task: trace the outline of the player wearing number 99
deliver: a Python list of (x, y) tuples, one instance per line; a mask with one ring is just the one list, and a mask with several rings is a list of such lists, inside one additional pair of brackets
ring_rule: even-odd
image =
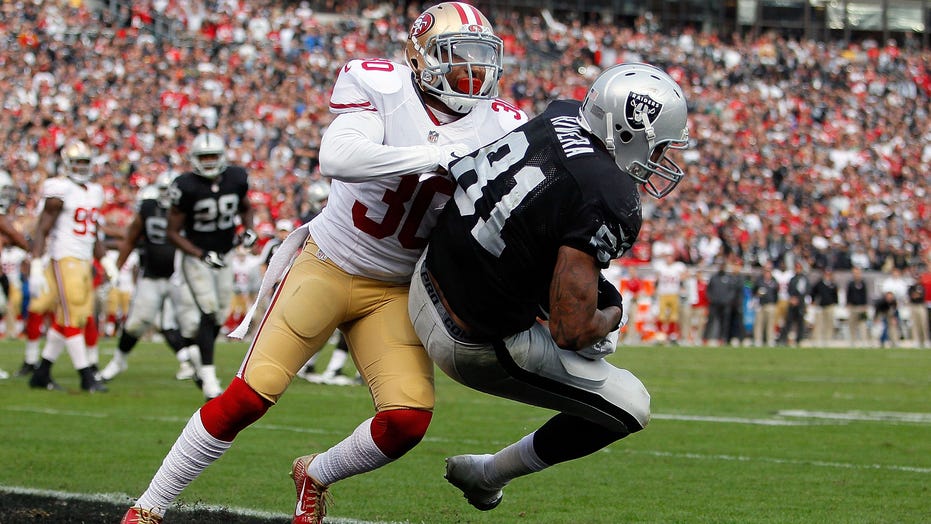
[[(225, 141), (218, 135), (213, 133), (201, 133), (193, 140), (189, 154), (192, 170), (176, 177), (169, 189), (171, 204), (166, 232), (168, 240), (178, 249), (174, 278), (177, 283), (177, 320), (183, 337), (194, 340), (199, 350), (199, 359), (193, 358), (206, 399), (217, 397), (222, 390), (216, 372), (214, 361), (215, 340), (228, 312), (233, 293), (233, 270), (225, 261), (227, 254), (241, 241), (245, 243), (254, 242), (256, 237), (252, 230), (252, 209), (246, 195), (249, 187), (247, 173), (242, 167), (227, 164)], [(240, 240), (236, 232), (240, 222), (247, 231)]]
[(446, 478), (478, 509), (490, 510), (501, 502), (503, 487), (511, 480), (558, 463), (587, 455), (647, 426), (650, 397), (637, 377), (602, 360), (614, 351), (623, 317), (622, 299), (616, 287), (600, 276), (600, 271), (629, 249), (638, 237), (642, 220), (639, 187), (657, 198), (667, 195), (681, 180), (683, 172), (667, 155), (668, 150), (687, 147), (687, 104), (681, 89), (665, 72), (644, 64), (625, 64), (606, 69), (592, 85), (584, 102), (557, 101), (527, 124), (451, 165), (450, 172), (457, 182), (455, 193), (439, 218), (411, 286), (409, 312), (416, 331), (436, 365), (456, 381), (479, 391), (558, 411), (544, 426), (492, 455), (461, 455), (447, 458)]
[[(354, 363), (369, 386), (376, 412), (345, 439), (323, 453), (299, 457), (291, 464), (297, 499), (293, 523), (319, 524), (325, 512), (324, 495), (334, 482), (384, 466), (405, 454), (423, 439), (434, 407), (433, 367), (406, 315), (409, 280), (439, 211), (451, 194), (452, 184), (444, 171), (452, 159), (494, 140), (528, 120), (524, 112), (496, 98), (503, 46), (485, 15), (466, 3), (446, 2), (428, 9), (414, 21), (408, 40), (406, 65), (384, 60), (353, 60), (342, 66), (331, 95), (330, 110), (337, 115), (323, 136), (320, 151), (321, 173), (333, 179), (327, 207), (305, 227), (295, 230), (275, 255), (286, 258), (291, 237), (304, 239), (294, 262), (284, 276), (236, 378), (220, 396), (204, 405), (191, 419), (145, 493), (129, 511), (124, 522), (139, 522), (139, 515), (160, 517), (185, 485), (227, 450), (237, 434), (262, 416), (280, 398), (306, 360), (321, 349), (336, 327), (345, 334)], [(326, 407), (308, 411), (309, 422)]]
[[(29, 305), (29, 317), (27, 321), (27, 334), (30, 344), (36, 344), (43, 315), (54, 311), (55, 317), (46, 334), (46, 344), (42, 352), (42, 359), (30, 378), (30, 387), (42, 389), (61, 389), (51, 377), (51, 366), (66, 349), (81, 378), (81, 389), (90, 392), (103, 392), (107, 389), (95, 378), (85, 343), (84, 328), (88, 318), (94, 312), (94, 292), (92, 278), (92, 263), (94, 258), (102, 259), (106, 249), (98, 238), (100, 210), (104, 200), (103, 188), (93, 181), (92, 150), (81, 141), (70, 141), (61, 150), (63, 177), (47, 178), (42, 187), (42, 207), (33, 238), (30, 278), (30, 292), (33, 297)], [(43, 254), (48, 254), (49, 264), (43, 268), (42, 259)], [(116, 274), (115, 267), (106, 269), (110, 278)]]

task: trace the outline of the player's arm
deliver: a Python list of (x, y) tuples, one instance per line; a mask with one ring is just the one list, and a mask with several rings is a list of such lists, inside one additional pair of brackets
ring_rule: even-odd
[(564, 245), (559, 250), (550, 287), (550, 306), (549, 329), (554, 340), (559, 347), (569, 350), (576, 350), (587, 347), (603, 339), (621, 323), (622, 309), (614, 304), (598, 310), (598, 296), (600, 269), (593, 257), (585, 252)]
[(27, 240), (24, 235), (17, 230), (13, 226), (5, 215), (0, 215), (0, 233), (12, 244), (28, 252), (31, 251)]
[(63, 208), (64, 203), (62, 199), (55, 197), (47, 197), (44, 203), (42, 211), (39, 216), (35, 229), (31, 254), (34, 259), (38, 259), (44, 254), (46, 247), (47, 237), (59, 216)]
[(141, 216), (137, 213), (132, 220), (126, 233), (118, 247), (118, 254), (116, 262), (116, 267), (121, 268), (135, 248), (142, 235), (143, 229), (143, 222)]
[(454, 158), (469, 153), (470, 149), (461, 144), (443, 145), (420, 145), (401, 147), (384, 145), (385, 133), (384, 123), (377, 113), (369, 111), (339, 114), (329, 126), (322, 137), (319, 155), (321, 174), (345, 182), (359, 182), (385, 177), (424, 173), (446, 168)]
[(169, 242), (186, 254), (198, 258), (203, 258), (205, 251), (195, 245), (181, 233), (186, 219), (186, 214), (176, 206), (172, 206), (168, 213), (166, 232), (167, 238)]
[(244, 196), (239, 202), (238, 214), (242, 225), (246, 231), (252, 231), (254, 226), (254, 213), (249, 199)]

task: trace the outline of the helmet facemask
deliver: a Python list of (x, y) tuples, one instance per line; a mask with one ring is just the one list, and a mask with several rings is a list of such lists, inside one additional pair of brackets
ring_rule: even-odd
[(82, 142), (75, 141), (68, 144), (62, 149), (61, 154), (64, 170), (67, 177), (78, 184), (86, 184), (91, 180), (93, 171), (92, 162), (92, 155), (89, 147)]
[(227, 168), (227, 161), (225, 144), (219, 136), (211, 133), (204, 133), (197, 136), (193, 142), (190, 153), (190, 162), (194, 172), (200, 176), (209, 179), (215, 179)]
[(436, 97), (450, 109), (458, 113), (468, 113), (479, 100), (496, 98), (498, 94), (498, 81), (502, 72), (503, 42), (494, 32), (486, 17), (473, 6), (459, 2), (446, 2), (428, 9), (419, 16), (412, 26), (405, 53), (408, 64), (415, 73), (415, 79), (422, 90)]

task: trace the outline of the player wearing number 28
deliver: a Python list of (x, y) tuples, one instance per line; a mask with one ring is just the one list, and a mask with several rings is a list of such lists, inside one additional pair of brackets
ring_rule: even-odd
[[(331, 95), (330, 108), (337, 115), (326, 131), (320, 149), (321, 172), (333, 180), (328, 205), (310, 223), (292, 233), (277, 251), (265, 278), (275, 278), (275, 258), (296, 256), (277, 288), (238, 374), (226, 390), (193, 415), (146, 491), (122, 522), (158, 521), (181, 490), (228, 449), (237, 434), (258, 419), (277, 402), (304, 363), (322, 347), (336, 328), (343, 332), (356, 365), (370, 389), (376, 414), (360, 423), (348, 437), (322, 453), (297, 457), (290, 466), (297, 494), (293, 523), (322, 523), (328, 487), (337, 481), (390, 464), (418, 444), (427, 430), (434, 406), (433, 365), (412, 327), (407, 312), (409, 281), (437, 215), (454, 190), (445, 170), (452, 160), (496, 139), (527, 121), (525, 113), (496, 98), (502, 58), (502, 43), (483, 14), (468, 4), (448, 1), (428, 9), (413, 23), (406, 48), (407, 65), (379, 59), (353, 60), (342, 66)], [(315, 413), (307, 411), (310, 424)]]

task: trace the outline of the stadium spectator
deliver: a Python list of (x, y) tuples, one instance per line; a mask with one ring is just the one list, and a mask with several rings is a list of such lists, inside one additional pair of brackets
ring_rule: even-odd
[(863, 271), (860, 267), (854, 266), (851, 271), (851, 277), (846, 286), (845, 301), (848, 317), (848, 343), (854, 347), (860, 347), (866, 344), (870, 339), (868, 321), (870, 314), (869, 307), (870, 303), (868, 286), (863, 276)]
[(811, 283), (806, 271), (801, 262), (795, 262), (795, 268), (793, 276), (788, 284), (789, 302), (786, 321), (778, 340), (780, 345), (788, 345), (790, 340), (790, 333), (792, 333), (791, 341), (797, 346), (801, 345), (802, 340), (806, 338), (807, 323), (806, 319), (807, 305), (810, 299)]
[(920, 272), (917, 266), (913, 270), (914, 281), (909, 286), (907, 291), (908, 297), (908, 303), (910, 334), (911, 341), (919, 348), (925, 348), (931, 340), (929, 336), (929, 322), (928, 313), (925, 303), (927, 298), (924, 284), (920, 280)]
[(814, 307), (813, 342), (822, 347), (826, 347), (833, 341), (836, 307), (839, 302), (839, 292), (832, 268), (828, 267), (822, 270), (821, 278), (811, 287), (811, 300)]
[(771, 346), (775, 345), (776, 329), (776, 303), (778, 298), (779, 284), (773, 275), (772, 268), (768, 265), (763, 267), (761, 275), (755, 281), (752, 288), (756, 313), (753, 329), (754, 343), (755, 347)]

